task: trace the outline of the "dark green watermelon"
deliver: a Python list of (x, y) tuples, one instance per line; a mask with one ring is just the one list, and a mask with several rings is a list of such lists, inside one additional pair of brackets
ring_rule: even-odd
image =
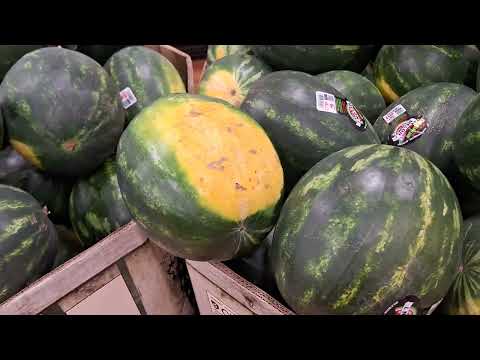
[(5, 75), (16, 62), (22, 57), (28, 53), (43, 47), (46, 45), (0, 45), (0, 82), (4, 77)]
[(58, 236), (57, 248), (57, 252), (54, 263), (53, 268), (57, 268), (78, 254), (84, 249), (80, 241), (75, 233), (66, 227), (61, 225), (56, 225), (56, 229)]
[(440, 82), (447, 82), (463, 84), (467, 80), (468, 74), (469, 62), (465, 57), (462, 49), (454, 46), (440, 45), (384, 45), (377, 56), (374, 67), (375, 77), (375, 83), (383, 95), (388, 105), (395, 101), (400, 97), (410, 91), (422, 86)]
[(31, 283), (51, 270), (56, 254), (57, 233), (54, 226), (50, 221), (40, 205), (32, 196), (22, 190), (4, 185), (0, 185), (0, 304)]
[(74, 177), (88, 175), (113, 154), (124, 126), (124, 115), (116, 87), (106, 71), (94, 61), (81, 53), (57, 47), (49, 47), (29, 53), (14, 65), (5, 77), (1, 89), (4, 99), (2, 107), (11, 145), (25, 158), (37, 167), (53, 175)]
[(451, 315), (480, 315), (480, 214), (465, 220), (464, 225), (464, 240), (462, 262), (458, 269), (458, 273), (452, 286), (449, 292), (440, 306), (440, 313)]
[(480, 104), (480, 97), (478, 94), (463, 113), (458, 123), (454, 137), (454, 142), (455, 154), (454, 152), (455, 161), (462, 175), (463, 175), (473, 188), (480, 191)]
[(344, 149), (320, 161), (306, 174), (289, 195), (276, 226), (272, 248), (272, 259), (277, 285), (286, 302), (299, 314), (380, 314), (396, 312), (396, 301), (411, 299), (416, 310), (421, 312), (439, 302), (446, 294), (455, 276), (460, 262), (462, 239), (462, 219), (459, 206), (454, 192), (444, 175), (432, 163), (410, 150), (386, 145), (364, 145)]
[(126, 46), (124, 45), (78, 45), (76, 50), (88, 56), (96, 61), (103, 66), (112, 55), (120, 50)]
[(262, 61), (254, 56), (246, 55), (229, 55), (211, 64), (203, 76), (199, 84), (198, 94), (222, 99), (233, 105), (239, 107), (245, 98), (249, 90), (253, 83), (272, 71), (270, 67)]
[(251, 46), (247, 45), (208, 45), (207, 58), (207, 64), (211, 64), (221, 59), (226, 56), (233, 55), (246, 55), (252, 53)]
[(240, 109), (253, 117), (265, 130), (271, 139), (280, 157), (285, 175), (287, 193), (299, 179), (299, 178), (320, 160), (329, 155), (348, 146), (379, 143), (378, 138), (368, 120), (364, 130), (357, 128), (348, 115), (319, 111), (317, 107), (316, 92), (320, 91), (342, 97), (341, 93), (314, 76), (299, 72), (289, 71), (279, 71), (267, 75), (253, 84)]
[(72, 187), (72, 181), (68, 178), (53, 177), (38, 170), (12, 148), (8, 147), (0, 152), (0, 184), (10, 185), (21, 189), (32, 195), (42, 206), (46, 206), (50, 213), (49, 218), (56, 223), (68, 224), (69, 220), (68, 213), (68, 203), (70, 194)]
[(104, 66), (107, 71), (111, 76), (121, 95), (123, 105), (126, 110), (128, 124), (138, 113), (151, 104), (160, 97), (176, 93), (186, 93), (185, 85), (179, 73), (166, 57), (151, 49), (143, 46), (134, 46), (125, 48), (114, 54)]
[(317, 74), (334, 70), (350, 70), (356, 72), (361, 72), (376, 53), (376, 45), (252, 45), (253, 53), (263, 59), (276, 70), (289, 70), (300, 71), (312, 74)]
[[(428, 126), (423, 134), (421, 129), (416, 131), (410, 127), (412, 141), (401, 145), (420, 154), (431, 161), (450, 179), (457, 175), (458, 170), (454, 162), (455, 147), (453, 138), (460, 118), (467, 107), (477, 95), (475, 91), (465, 85), (450, 83), (437, 83), (418, 88), (406, 94), (383, 111), (375, 123), (374, 127), (382, 142), (386, 144), (392, 140), (392, 134), (399, 132), (402, 127), (414, 126), (424, 120)], [(400, 104), (407, 112), (388, 123), (384, 116), (389, 119), (388, 114)], [(413, 120), (408, 120), (420, 115), (423, 119)], [(405, 142), (410, 135), (406, 132)]]
[(373, 83), (365, 77), (359, 74), (345, 70), (337, 70), (324, 73), (317, 76), (320, 79), (343, 94), (347, 98), (367, 117), (371, 124), (373, 124), (379, 115), (386, 107), (385, 102), (382, 95)]
[(104, 165), (88, 178), (80, 179), (73, 189), (70, 197), (69, 212), (72, 225), (74, 230), (81, 242), (84, 248), (86, 248), (94, 244), (127, 223), (131, 220), (131, 216), (124, 203), (119, 187), (116, 172), (116, 166), (115, 162), (111, 160), (107, 160)]

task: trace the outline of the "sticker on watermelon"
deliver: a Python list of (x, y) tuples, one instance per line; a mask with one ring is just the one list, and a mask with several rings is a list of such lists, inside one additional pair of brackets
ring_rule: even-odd
[(121, 102), (124, 109), (126, 110), (132, 106), (136, 103), (137, 103), (137, 99), (134, 94), (130, 87), (126, 87), (125, 89), (120, 92)]
[(400, 123), (391, 134), (389, 144), (397, 146), (402, 146), (413, 141), (421, 136), (425, 133), (429, 126), (427, 120), (421, 116), (413, 117)]
[(400, 300), (395, 301), (384, 313), (384, 315), (408, 315), (410, 316), (415, 315), (419, 315), (420, 312), (416, 305), (421, 300), (415, 296), (408, 296)]
[(346, 104), (347, 114), (354, 123), (354, 125), (358, 128), (364, 131), (367, 127), (367, 120), (365, 116), (349, 101), (347, 99)]

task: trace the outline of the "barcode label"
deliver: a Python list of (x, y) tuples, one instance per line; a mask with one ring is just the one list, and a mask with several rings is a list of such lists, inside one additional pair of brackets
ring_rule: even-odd
[(232, 310), (221, 301), (212, 295), (207, 291), (207, 294), (212, 312), (213, 314), (220, 315), (236, 315)]
[(337, 113), (336, 104), (336, 100), (334, 95), (328, 93), (317, 91), (316, 94), (316, 102), (317, 110), (320, 111), (332, 113)]
[(389, 124), (398, 117), (405, 113), (406, 111), (406, 109), (400, 104), (396, 106), (385, 115), (383, 117), (384, 121), (388, 124)]
[(134, 94), (132, 90), (128, 87), (126, 88), (120, 92), (120, 94), (122, 105), (125, 110), (129, 108), (135, 104), (136, 102), (137, 104), (137, 99)]

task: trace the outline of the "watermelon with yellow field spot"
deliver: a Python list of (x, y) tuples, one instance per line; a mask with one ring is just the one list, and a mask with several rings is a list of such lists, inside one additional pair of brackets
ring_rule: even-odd
[(159, 98), (170, 94), (181, 93), (186, 93), (185, 85), (179, 73), (169, 60), (158, 52), (144, 46), (131, 46), (123, 49), (115, 53), (107, 62), (104, 67), (111, 76), (116, 86), (120, 92), (123, 107), (126, 111), (127, 123), (131, 121), (139, 112)]
[[(379, 116), (374, 125), (375, 130), (384, 144), (393, 142), (397, 145), (413, 150), (431, 161), (451, 180), (458, 176), (458, 170), (454, 160), (455, 149), (454, 136), (462, 114), (477, 95), (475, 91), (464, 85), (452, 83), (436, 83), (418, 88), (409, 92), (386, 108)], [(424, 121), (424, 129), (414, 127)], [(409, 130), (404, 132), (404, 128)]]
[(243, 55), (252, 54), (251, 47), (247, 45), (209, 45), (207, 53), (207, 64), (211, 64), (227, 56), (232, 55)]
[(462, 241), (462, 218), (456, 195), (444, 175), (429, 161), (411, 150), (387, 145), (365, 145), (347, 148), (333, 154), (316, 164), (293, 189), (283, 207), (275, 230), (271, 253), (276, 282), (284, 300), (299, 314), (372, 314), (397, 313), (420, 314), (438, 303), (447, 293), (455, 277), (460, 262)]
[(31, 283), (51, 270), (56, 254), (57, 234), (54, 226), (50, 221), (39, 203), (29, 194), (20, 189), (5, 185), (0, 185), (0, 304)]
[(272, 71), (270, 67), (256, 57), (247, 55), (231, 55), (223, 58), (212, 64), (207, 70), (200, 81), (198, 94), (222, 99), (239, 108), (253, 83)]
[(83, 248), (87, 248), (104, 238), (114, 231), (131, 221), (131, 216), (124, 202), (119, 188), (116, 171), (116, 165), (114, 160), (109, 159), (93, 174), (87, 178), (83, 178), (78, 181), (73, 188), (70, 198), (69, 209), (69, 213), (72, 226), (78, 238), (82, 244)]
[(141, 112), (129, 125), (122, 135), (117, 152), (118, 179), (123, 198), (133, 218), (150, 233), (152, 240), (174, 255), (184, 258), (201, 261), (217, 260), (221, 261), (248, 255), (259, 246), (272, 228), (277, 217), (283, 190), (283, 170), (276, 152), (269, 138), (259, 124), (246, 114), (222, 100), (198, 95), (185, 95), (164, 96)]
[(78, 52), (58, 47), (48, 47), (31, 52), (20, 59), (8, 72), (1, 85), (2, 97), (2, 109), (10, 142), (13, 148), (36, 167), (53, 175), (73, 177), (85, 176), (92, 172), (114, 153), (119, 138), (123, 130), (125, 119), (116, 87), (108, 74), (97, 62)]
[(363, 117), (357, 118), (359, 122), (345, 112), (341, 113), (335, 109), (318, 108), (324, 100), (316, 95), (328, 94), (336, 98), (334, 104), (341, 112), (344, 107), (345, 99), (343, 94), (317, 77), (304, 73), (293, 71), (279, 71), (268, 74), (254, 83), (242, 105), (241, 109), (257, 121), (265, 130), (271, 139), (277, 150), (283, 165), (286, 181), (286, 189), (287, 193), (304, 174), (319, 161), (330, 154), (349, 146), (380, 143), (379, 139), (369, 121)]
[(459, 267), (457, 275), (454, 282), (440, 307), (440, 313), (451, 315), (480, 315), (480, 215), (478, 215), (466, 219), (464, 223), (464, 240), (462, 262)]
[(422, 86), (440, 82), (446, 82), (463, 84), (468, 81), (468, 74), (470, 63), (464, 55), (463, 50), (455, 46), (439, 45), (384, 45), (377, 56), (374, 65), (375, 84), (381, 92), (388, 104), (392, 103), (402, 96), (410, 91)]

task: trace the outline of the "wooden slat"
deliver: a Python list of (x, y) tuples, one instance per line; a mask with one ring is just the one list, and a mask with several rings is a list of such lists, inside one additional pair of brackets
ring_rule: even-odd
[(241, 303), (232, 297), (205, 277), (189, 264), (187, 262), (187, 267), (193, 286), (197, 303), (199, 309), (200, 315), (254, 315), (254, 313), (241, 304)]
[(5, 314), (26, 315), (37, 314), (67, 295), (120, 259), (146, 242), (147, 237), (143, 230), (135, 223), (132, 222), (59, 267), (13, 297), (8, 300), (0, 306), (0, 315)]
[(131, 286), (135, 287), (134, 292), (139, 294), (141, 303), (147, 315), (191, 315), (194, 311), (186, 296), (183, 292), (180, 286), (180, 282), (176, 276), (176, 258), (149, 241), (134, 252), (130, 254), (123, 259), (129, 272), (128, 277), (131, 278), (131, 283), (127, 284), (132, 294)]
[[(187, 261), (188, 264), (205, 277), (254, 313), (258, 315), (293, 315), (294, 313), (285, 307), (265, 292), (240, 276), (221, 263), (198, 262), (194, 261)], [(192, 281), (194, 289), (199, 285)]]

